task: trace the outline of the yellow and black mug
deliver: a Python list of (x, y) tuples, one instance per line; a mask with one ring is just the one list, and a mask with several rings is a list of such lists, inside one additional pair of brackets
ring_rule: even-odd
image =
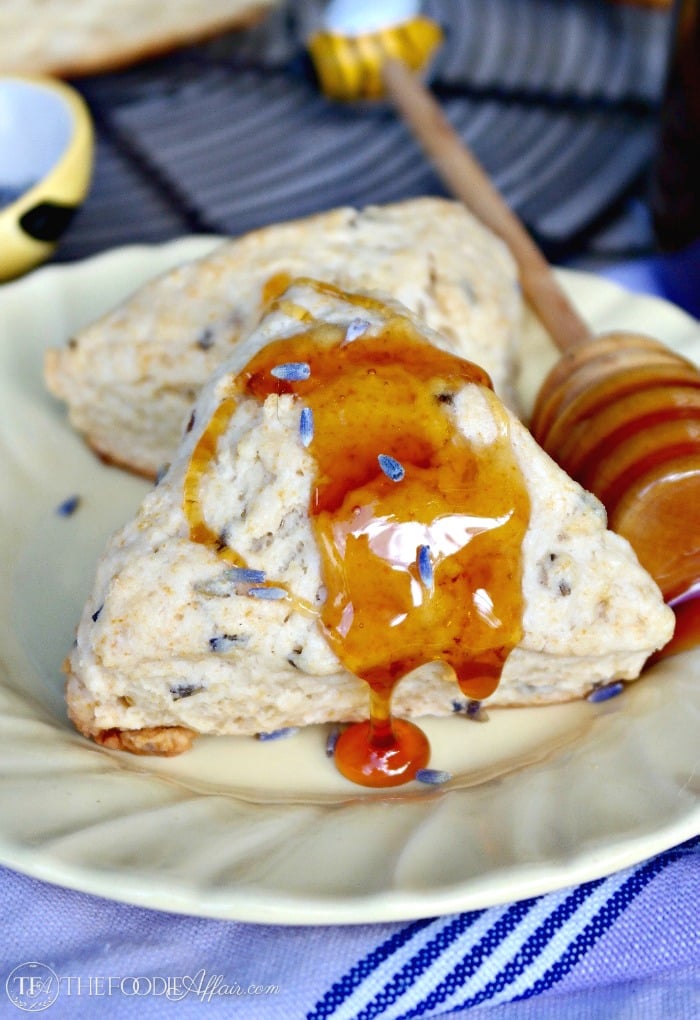
[(11, 75), (0, 77), (0, 280), (8, 280), (29, 270), (49, 257), (88, 192), (93, 166), (93, 129), (91, 117), (83, 98), (69, 85), (51, 78)]

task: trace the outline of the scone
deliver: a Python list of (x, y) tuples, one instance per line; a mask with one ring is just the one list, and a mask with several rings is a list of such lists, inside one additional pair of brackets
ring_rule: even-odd
[(181, 0), (177, 3), (154, 0), (144, 4), (134, 0), (5, 0), (0, 6), (0, 72), (65, 76), (92, 74), (127, 65), (184, 45), (189, 45), (225, 31), (246, 27), (262, 17), (279, 0)]
[(146, 753), (178, 753), (198, 734), (253, 734), (293, 726), (367, 718), (369, 688), (398, 717), (450, 714), (459, 699), (474, 698), (493, 706), (552, 703), (581, 696), (608, 680), (637, 678), (648, 655), (670, 639), (675, 619), (625, 540), (607, 530), (603, 506), (561, 471), (494, 394), (482, 369), (453, 356), (454, 341), (431, 330), (399, 304), (308, 280), (294, 282), (201, 390), (169, 470), (105, 551), (67, 663), (67, 698), (71, 719), (83, 734), (108, 746)]
[(348, 289), (368, 289), (395, 297), (441, 333), (454, 352), (483, 366), (490, 373), (496, 392), (512, 407), (522, 304), (514, 264), (505, 246), (484, 228), (460, 204), (437, 198), (422, 198), (393, 205), (357, 210), (342, 208), (294, 222), (268, 227), (226, 243), (204, 258), (182, 266), (145, 285), (124, 304), (72, 338), (64, 348), (48, 351), (45, 381), (53, 394), (67, 402), (71, 422), (103, 458), (151, 478), (173, 457), (183, 425), (201, 385), (230, 354), (240, 338), (257, 323), (265, 307), (295, 276), (318, 277)]

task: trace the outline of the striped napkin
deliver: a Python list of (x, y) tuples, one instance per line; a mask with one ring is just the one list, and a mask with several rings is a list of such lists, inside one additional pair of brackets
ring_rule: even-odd
[(28, 962), (48, 980), (23, 1007), (35, 1011), (43, 993), (46, 1016), (179, 1017), (243, 1016), (251, 1020), (388, 1020), (485, 1015), (496, 1020), (542, 1020), (574, 1017), (583, 1020), (695, 1020), (700, 1014), (700, 839), (695, 839), (612, 876), (510, 905), (405, 923), (320, 928), (276, 927), (178, 916), (115, 903), (48, 885), (0, 868), (3, 940), (0, 952), (0, 1018), (23, 1015), (15, 1002)]

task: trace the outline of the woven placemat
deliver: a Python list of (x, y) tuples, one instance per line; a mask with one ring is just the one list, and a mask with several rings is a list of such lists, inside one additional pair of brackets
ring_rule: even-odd
[[(320, 6), (298, 0), (282, 5), (261, 25), (123, 72), (77, 81), (95, 116), (99, 141), (93, 190), (55, 257), (68, 261), (123, 243), (159, 241), (197, 231), (236, 235), (271, 222), (297, 217), (339, 205), (394, 201), (420, 194), (442, 194), (443, 188), (409, 134), (386, 105), (339, 105), (319, 95), (304, 49), (304, 36)], [(670, 20), (666, 11), (589, 0), (430, 0), (423, 9), (443, 26), (446, 40), (433, 66), (431, 85), (454, 126), (475, 152), (506, 197), (552, 257), (613, 245), (634, 253), (650, 242), (649, 222), (638, 210), (644, 199), (645, 175), (655, 146), (659, 103), (663, 90)]]

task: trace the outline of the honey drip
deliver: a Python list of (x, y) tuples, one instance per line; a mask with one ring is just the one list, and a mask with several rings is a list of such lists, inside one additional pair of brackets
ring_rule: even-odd
[[(237, 392), (263, 400), (271, 394), (292, 393), (313, 413), (314, 429), (309, 448), (316, 466), (309, 511), (321, 555), (326, 598), (318, 623), (344, 667), (366, 682), (370, 690), (369, 721), (349, 725), (337, 742), (335, 760), (342, 774), (366, 786), (392, 786), (409, 781), (429, 761), (429, 741), (415, 724), (391, 716), (391, 697), (397, 682), (420, 665), (438, 661), (450, 667), (465, 697), (482, 700), (496, 689), (505, 660), (522, 635), (521, 546), (529, 518), (528, 495), (504, 425), (494, 443), (473, 446), (457, 428), (452, 405), (455, 393), (467, 383), (490, 387), (488, 377), (479, 367), (433, 347), (420, 336), (408, 319), (398, 315), (386, 322), (380, 333), (346, 342), (344, 328), (317, 323), (291, 338), (272, 342), (256, 355), (234, 381)], [(221, 433), (227, 413), (222, 404), (210, 423), (212, 433), (192, 459), (185, 499), (194, 540), (211, 541), (194, 507), (198, 472)], [(307, 379), (288, 382), (273, 375), (271, 369), (290, 363), (307, 363), (311, 370)], [(381, 454), (401, 467), (401, 478), (389, 477), (380, 464)]]
[(274, 301), (280, 297), (289, 286), (291, 282), (291, 277), (286, 272), (278, 272), (266, 280), (263, 286), (261, 296), (261, 304), (263, 311)]

